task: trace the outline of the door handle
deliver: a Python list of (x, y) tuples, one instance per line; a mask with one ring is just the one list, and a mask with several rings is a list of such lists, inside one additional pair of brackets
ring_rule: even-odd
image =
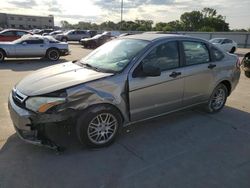
[(40, 47), (44, 47), (44, 45), (40, 45)]
[(172, 72), (169, 76), (173, 78), (175, 78), (180, 75), (181, 75), (181, 72), (174, 72), (176, 71)]
[(214, 64), (209, 64), (208, 67), (210, 69), (212, 69), (216, 67), (216, 65)]

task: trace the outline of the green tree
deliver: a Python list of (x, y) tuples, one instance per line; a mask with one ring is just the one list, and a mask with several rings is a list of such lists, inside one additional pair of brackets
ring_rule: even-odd
[(68, 29), (72, 28), (72, 24), (69, 24), (67, 21), (63, 20), (59, 23), (61, 24), (62, 28), (67, 29)]
[(185, 12), (185, 13), (181, 15), (180, 19), (183, 24), (185, 30), (190, 31), (195, 31), (200, 30), (198, 29), (202, 27), (203, 19), (203, 14), (199, 11), (194, 11), (190, 12)]

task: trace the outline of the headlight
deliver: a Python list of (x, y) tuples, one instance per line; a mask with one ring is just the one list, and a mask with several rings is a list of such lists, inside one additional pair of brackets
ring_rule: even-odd
[(32, 98), (28, 98), (26, 102), (26, 107), (31, 110), (35, 112), (45, 112), (49, 109), (56, 105), (64, 103), (66, 99), (65, 98), (53, 97), (30, 97)]

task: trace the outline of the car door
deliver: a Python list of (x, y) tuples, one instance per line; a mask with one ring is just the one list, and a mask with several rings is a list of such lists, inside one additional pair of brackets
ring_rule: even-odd
[(45, 55), (46, 51), (46, 47), (43, 39), (27, 39), (29, 40), (25, 40), (18, 44), (16, 44), (16, 56), (21, 56), (19, 57), (26, 56), (26, 57), (33, 56), (41, 56)]
[(73, 41), (76, 40), (76, 31), (73, 31), (67, 34), (69, 35), (67, 37), (69, 38), (67, 39)]
[(216, 64), (212, 62), (210, 57), (209, 50), (206, 44), (202, 42), (198, 41), (182, 41), (182, 47), (184, 55), (184, 70), (185, 68), (184, 75), (185, 76), (184, 83), (184, 90), (183, 105), (188, 106), (196, 104), (205, 101), (209, 98), (210, 94), (211, 87), (213, 86), (213, 79), (214, 71), (216, 68)]
[[(182, 74), (183, 72), (182, 68), (180, 68), (180, 57), (179, 53), (178, 42), (174, 41), (169, 42), (165, 42), (161, 44), (154, 46), (140, 61), (139, 65), (133, 70), (129, 74), (129, 93), (130, 115), (132, 121), (136, 121), (147, 118), (159, 115), (176, 109), (181, 107), (182, 98), (183, 94), (183, 89), (184, 83)], [(151, 67), (158, 68), (160, 71), (160, 75), (153, 77), (149, 76), (145, 76), (141, 73)]]

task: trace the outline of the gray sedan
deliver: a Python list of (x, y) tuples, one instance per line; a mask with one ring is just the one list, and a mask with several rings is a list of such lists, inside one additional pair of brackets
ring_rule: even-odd
[(69, 52), (67, 43), (61, 42), (56, 40), (52, 37), (46, 36), (26, 35), (12, 42), (0, 42), (0, 62), (3, 62), (6, 57), (22, 58), (23, 57), (45, 57), (49, 59), (50, 60), (54, 61), (59, 60), (60, 56), (67, 55)]
[(82, 144), (86, 144), (91, 147), (100, 147), (108, 145), (113, 142), (121, 127), (194, 106), (201, 105), (210, 113), (219, 112), (223, 107), (227, 98), (232, 92), (238, 83), (240, 75), (240, 62), (237, 56), (223, 52), (215, 46), (207, 41), (200, 39), (185, 36), (156, 34), (141, 34), (123, 37), (113, 40), (98, 48), (81, 60), (53, 66), (37, 71), (23, 79), (14, 87), (9, 99), (9, 110), (15, 128), (19, 136), (24, 140), (33, 143), (57, 148), (56, 144), (48, 139), (45, 127), (53, 123), (59, 126), (61, 122), (68, 121), (67, 126), (74, 126), (79, 140)]

